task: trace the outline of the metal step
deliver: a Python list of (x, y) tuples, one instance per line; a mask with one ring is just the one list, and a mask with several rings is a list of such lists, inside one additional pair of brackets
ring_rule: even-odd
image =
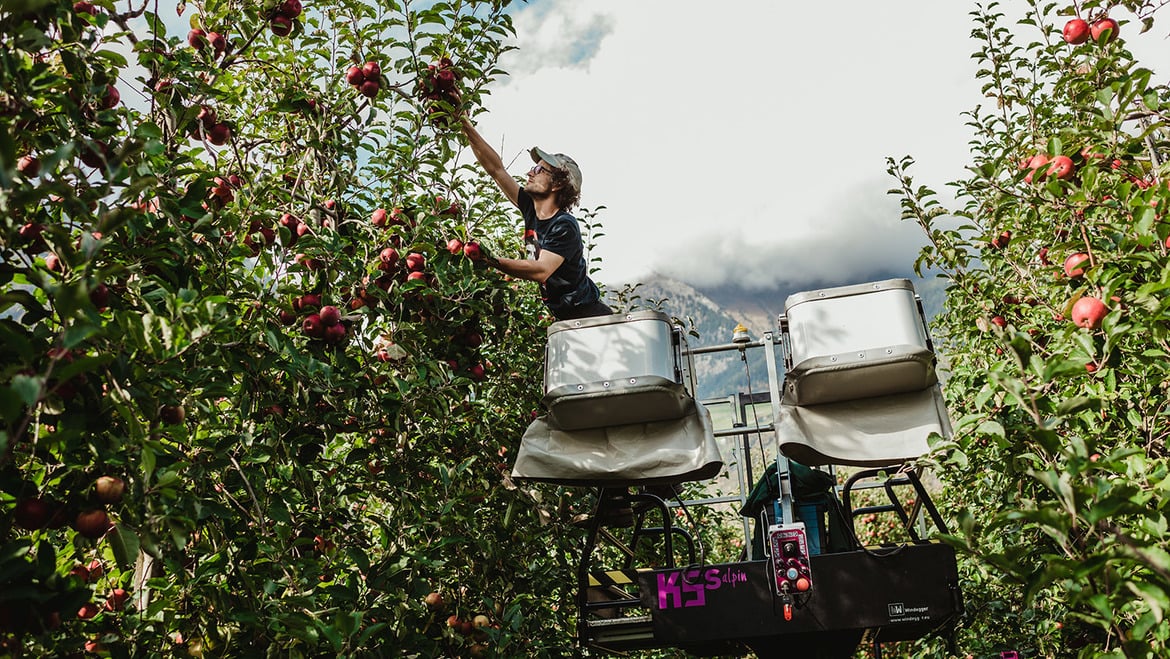
[(634, 626), (644, 624), (648, 624), (652, 622), (652, 617), (649, 615), (633, 616), (625, 618), (617, 618), (590, 620), (586, 621), (587, 626), (591, 628), (602, 628), (618, 626)]
[(651, 615), (609, 619), (587, 620), (585, 624), (588, 629), (587, 643), (591, 646), (612, 651), (625, 651), (648, 648), (657, 646), (655, 639)]

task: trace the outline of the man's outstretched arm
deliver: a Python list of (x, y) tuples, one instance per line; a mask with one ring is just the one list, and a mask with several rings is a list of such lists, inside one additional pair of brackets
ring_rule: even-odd
[(504, 194), (514, 205), (518, 205), (519, 183), (508, 173), (500, 156), (484, 139), (478, 132), (468, 116), (464, 113), (460, 118), (462, 130), (467, 137), (473, 153), (480, 164), (490, 177), (494, 179)]
[(506, 274), (523, 279), (543, 283), (551, 276), (564, 261), (564, 257), (547, 250), (542, 250), (538, 259), (529, 259), (493, 258), (486, 260), (487, 264)]

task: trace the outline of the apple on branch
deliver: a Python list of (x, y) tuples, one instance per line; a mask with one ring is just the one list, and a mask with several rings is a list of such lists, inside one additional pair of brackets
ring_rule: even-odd
[(1010, 242), (1013, 232), (1005, 230), (998, 236), (991, 241), (990, 244), (993, 248), (1000, 249), (1005, 249)]
[(1082, 328), (1094, 330), (1100, 327), (1102, 320), (1109, 311), (1108, 307), (1098, 298), (1087, 296), (1079, 299), (1073, 306), (1071, 316), (1073, 323)]
[(1090, 33), (1090, 27), (1087, 21), (1080, 18), (1073, 18), (1066, 23), (1062, 32), (1064, 40), (1071, 45), (1077, 45), (1085, 43), (1089, 39)]
[(33, 178), (39, 175), (41, 167), (39, 159), (35, 156), (31, 155), (25, 155), (18, 160), (17, 169), (20, 174), (26, 178)]
[(1031, 183), (1035, 180), (1037, 181), (1044, 177), (1045, 171), (1041, 170), (1050, 162), (1050, 157), (1044, 153), (1038, 153), (1023, 163), (1020, 169), (1025, 169), (1029, 170), (1024, 182)]
[(206, 31), (196, 28), (189, 31), (187, 37), (187, 41), (190, 46), (196, 50), (201, 50), (208, 45), (208, 40)]
[(111, 525), (109, 518), (105, 511), (100, 509), (86, 510), (78, 513), (74, 520), (74, 527), (77, 532), (84, 537), (91, 539), (97, 539), (102, 537), (110, 529)]
[(1075, 171), (1075, 167), (1071, 158), (1064, 155), (1059, 155), (1052, 158), (1049, 162), (1047, 171), (1047, 175), (1061, 180), (1066, 180), (1072, 177)]
[(96, 500), (100, 503), (110, 505), (119, 503), (122, 499), (125, 491), (125, 483), (121, 478), (106, 475), (98, 478), (95, 483), (94, 488), (94, 495)]
[(426, 264), (426, 260), (424, 256), (417, 252), (410, 252), (405, 259), (405, 265), (409, 271), (414, 272), (423, 270)]
[(1085, 267), (1090, 263), (1090, 258), (1088, 254), (1081, 252), (1077, 252), (1067, 257), (1063, 265), (1064, 271), (1066, 276), (1071, 279), (1083, 276), (1085, 272)]
[(47, 526), (52, 512), (49, 503), (44, 499), (37, 497), (32, 497), (19, 500), (14, 511), (14, 521), (17, 527), (27, 530), (37, 530)]
[(1117, 38), (1119, 31), (1119, 25), (1115, 20), (1106, 16), (1095, 21), (1090, 27), (1090, 35), (1095, 42), (1100, 42), (1104, 36), (1105, 43), (1109, 43)]
[(293, 26), (293, 20), (287, 16), (278, 14), (270, 19), (269, 26), (272, 33), (277, 36), (282, 37), (288, 36), (292, 32)]
[(338, 307), (331, 305), (326, 305), (320, 308), (319, 313), (320, 321), (327, 327), (337, 325), (341, 320), (341, 313)]

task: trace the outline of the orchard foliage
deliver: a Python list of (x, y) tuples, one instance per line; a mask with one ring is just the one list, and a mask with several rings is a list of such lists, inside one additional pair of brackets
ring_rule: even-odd
[[(890, 162), (890, 173), (899, 179), (904, 217), (920, 224), (930, 239), (917, 264), (922, 271), (941, 272), (948, 284), (946, 307), (934, 327), (949, 368), (945, 389), (955, 422), (955, 440), (938, 446), (937, 459), (948, 488), (938, 499), (960, 523), (954, 541), (967, 553), (964, 587), (969, 613), (961, 638), (962, 647), (976, 657), (1011, 649), (1025, 656), (1165, 656), (1170, 650), (1170, 558), (1166, 542), (1170, 518), (1170, 453), (1167, 449), (1170, 373), (1170, 221), (1170, 90), (1130, 55), (1129, 41), (1165, 38), (1149, 30), (1162, 3), (1086, 1), (1067, 6), (1035, 3), (1014, 26), (995, 2), (973, 11), (981, 90), (991, 102), (968, 113), (972, 158), (968, 177), (953, 184), (960, 207), (947, 211), (931, 189), (912, 182), (909, 159)], [(1092, 27), (1107, 15), (1118, 20), (1120, 28), (1085, 35), (1078, 17)]]
[[(459, 133), (448, 130), (454, 100), (475, 107), (512, 30), (503, 1), (411, 4), (392, 0), (148, 2), (7, 0), (0, 4), (0, 432), (0, 643), (13, 656), (64, 656), (87, 649), (116, 655), (317, 656), (561, 656), (572, 642), (571, 535), (559, 489), (520, 489), (506, 477), (514, 449), (537, 404), (543, 353), (542, 308), (531, 285), (504, 278), (448, 245), (472, 241), (497, 254), (521, 251), (516, 217), (490, 182), (456, 163)], [(433, 91), (454, 76), (463, 95)]]

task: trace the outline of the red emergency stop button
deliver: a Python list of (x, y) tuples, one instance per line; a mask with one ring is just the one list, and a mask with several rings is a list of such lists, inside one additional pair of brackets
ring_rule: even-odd
[(811, 585), (810, 580), (804, 577), (801, 577), (796, 580), (795, 586), (797, 591), (802, 592), (807, 591)]

